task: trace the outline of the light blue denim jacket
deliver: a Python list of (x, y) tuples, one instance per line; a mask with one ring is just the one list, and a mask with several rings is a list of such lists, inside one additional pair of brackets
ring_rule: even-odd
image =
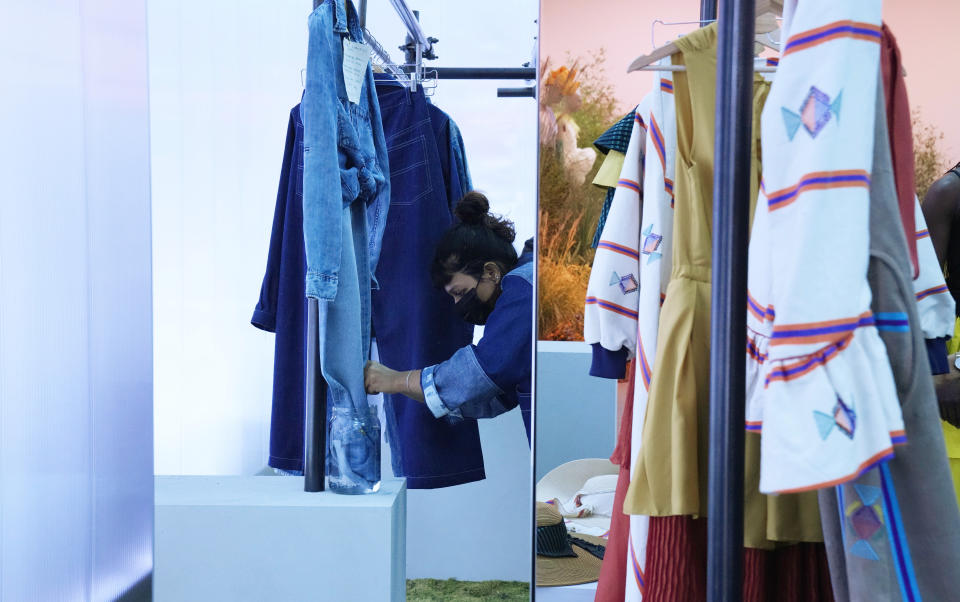
[[(390, 196), (387, 151), (372, 71), (368, 63), (359, 103), (354, 104), (348, 101), (342, 70), (344, 36), (355, 42), (365, 41), (355, 9), (350, 0), (325, 0), (309, 17), (310, 34), (308, 53), (306, 87), (301, 105), (301, 114), (304, 125), (304, 173), (312, 176), (304, 179), (303, 194), (304, 237), (307, 263), (306, 296), (325, 300), (335, 299), (340, 271), (340, 259), (342, 244), (340, 217), (343, 209), (356, 201), (365, 202), (367, 211), (370, 274), (375, 274)], [(371, 278), (371, 287), (377, 288), (375, 280)]]

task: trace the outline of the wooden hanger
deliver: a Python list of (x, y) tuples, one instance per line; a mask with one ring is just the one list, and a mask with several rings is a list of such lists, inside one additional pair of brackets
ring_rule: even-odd
[[(637, 57), (629, 66), (627, 71), (628, 73), (640, 70), (678, 52), (679, 49), (674, 42), (670, 42), (657, 48), (649, 54)], [(758, 16), (756, 20), (755, 30), (757, 34), (766, 34), (774, 31), (778, 29), (778, 25), (776, 19), (776, 14), (770, 9), (765, 8), (763, 12), (759, 10), (761, 6), (775, 5), (780, 0), (758, 0)], [(779, 2), (780, 9), (782, 10), (782, 2)]]

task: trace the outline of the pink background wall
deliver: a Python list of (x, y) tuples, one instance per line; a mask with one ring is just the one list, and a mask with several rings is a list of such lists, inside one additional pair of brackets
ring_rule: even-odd
[[(541, 0), (541, 59), (550, 57), (555, 66), (564, 59), (568, 51), (574, 56), (587, 57), (592, 50), (604, 47), (607, 55), (606, 77), (614, 86), (625, 113), (652, 87), (653, 75), (647, 71), (627, 75), (626, 68), (635, 57), (651, 51), (651, 25), (654, 20), (681, 21), (699, 19), (699, 0), (609, 0), (587, 3), (580, 0)], [(898, 39), (907, 73), (908, 94), (912, 106), (920, 108), (923, 119), (939, 128), (946, 136), (942, 148), (950, 163), (960, 161), (960, 37), (957, 33), (957, 24), (960, 20), (960, 3), (955, 0), (888, 0), (884, 4), (884, 18)], [(660, 45), (697, 25), (669, 26), (656, 25), (656, 44)]]

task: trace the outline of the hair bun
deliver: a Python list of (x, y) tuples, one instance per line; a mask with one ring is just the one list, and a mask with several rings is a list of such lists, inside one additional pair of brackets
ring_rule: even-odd
[(454, 213), (459, 220), (465, 224), (470, 225), (484, 225), (490, 208), (488, 200), (481, 192), (471, 191), (466, 194), (458, 203), (454, 209)]

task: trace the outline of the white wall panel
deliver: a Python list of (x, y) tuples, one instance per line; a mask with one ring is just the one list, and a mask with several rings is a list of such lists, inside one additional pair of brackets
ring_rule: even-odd
[(0, 600), (111, 600), (149, 573), (152, 566), (152, 416), (149, 173), (144, 3), (99, 0), (0, 3), (0, 161)]
[(265, 267), (289, 112), (302, 95), (300, 72), (306, 61), (306, 17), (310, 10), (310, 2), (209, 0), (204, 2), (154, 0), (149, 3), (150, 75), (154, 274), (156, 469), (157, 474), (252, 474), (264, 466), (268, 455), (274, 337), (249, 325)]

